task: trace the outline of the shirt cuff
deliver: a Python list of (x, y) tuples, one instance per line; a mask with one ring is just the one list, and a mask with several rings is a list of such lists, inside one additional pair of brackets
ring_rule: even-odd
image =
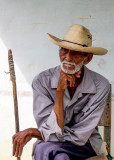
[(99, 154), (103, 154), (103, 153), (107, 155), (108, 155), (108, 153), (106, 147), (106, 142), (103, 141), (103, 142), (99, 151)]
[(55, 113), (53, 109), (49, 117), (48, 116), (48, 120), (42, 125), (41, 129), (39, 129), (42, 135), (43, 140), (46, 141), (63, 141), (63, 137), (61, 129), (58, 125), (57, 122), (56, 114)]

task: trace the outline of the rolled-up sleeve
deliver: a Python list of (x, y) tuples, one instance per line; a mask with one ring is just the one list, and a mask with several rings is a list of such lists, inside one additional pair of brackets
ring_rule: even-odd
[(42, 137), (44, 141), (60, 141), (62, 136), (62, 133), (60, 127), (58, 126), (56, 116), (54, 110), (53, 111), (54, 104), (53, 100), (52, 100), (48, 91), (43, 85), (41, 82), (42, 82), (40, 78), (39, 79), (35, 77), (32, 84), (33, 92), (33, 112), (36, 122), (38, 128), (41, 133)]
[(91, 95), (89, 100), (87, 104), (86, 104), (82, 110), (78, 115), (79, 119), (77, 123), (77, 115), (74, 115), (73, 124), (74, 125), (70, 127), (66, 126), (64, 128), (64, 132), (63, 132), (65, 140), (70, 141), (75, 144), (78, 145), (82, 146), (83, 145), (87, 142), (89, 138), (95, 129), (99, 122), (102, 114), (104, 110), (107, 97), (110, 90), (110, 86), (108, 82), (106, 85), (100, 84), (99, 85), (97, 88), (97, 93), (93, 95)]

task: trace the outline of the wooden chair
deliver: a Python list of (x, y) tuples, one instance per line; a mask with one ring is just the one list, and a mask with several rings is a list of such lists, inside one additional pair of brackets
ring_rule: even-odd
[(110, 92), (107, 98), (107, 100), (105, 108), (100, 121), (99, 126), (104, 126), (104, 137), (103, 138), (107, 145), (107, 150), (110, 155), (111, 149), (111, 84), (110, 86)]

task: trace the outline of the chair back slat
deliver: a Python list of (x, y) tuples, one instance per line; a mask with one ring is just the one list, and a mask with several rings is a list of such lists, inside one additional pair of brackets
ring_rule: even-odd
[(101, 119), (99, 123), (99, 126), (111, 126), (111, 90), (110, 88), (110, 92), (107, 98), (106, 105), (103, 113)]
[(104, 137), (103, 138), (107, 145), (106, 148), (107, 146), (107, 150), (110, 155), (111, 147), (111, 84), (110, 86), (110, 92), (107, 98), (106, 104), (103, 114), (102, 113), (101, 119), (99, 123), (99, 126), (104, 126)]

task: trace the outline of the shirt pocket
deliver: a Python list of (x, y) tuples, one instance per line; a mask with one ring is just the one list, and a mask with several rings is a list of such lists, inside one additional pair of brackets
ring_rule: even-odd
[(79, 122), (81, 117), (87, 112), (90, 110), (90, 106), (89, 108), (88, 103), (89, 99), (85, 99), (87, 100), (82, 102), (84, 103), (78, 103), (74, 109), (74, 110), (73, 114), (74, 112), (73, 116), (74, 122), (77, 123)]
[(86, 108), (87, 104), (89, 100), (89, 98), (86, 99), (82, 101), (78, 101), (80, 102), (75, 103), (73, 111), (75, 115), (76, 114), (82, 112), (84, 110), (85, 113), (86, 110), (83, 109)]

